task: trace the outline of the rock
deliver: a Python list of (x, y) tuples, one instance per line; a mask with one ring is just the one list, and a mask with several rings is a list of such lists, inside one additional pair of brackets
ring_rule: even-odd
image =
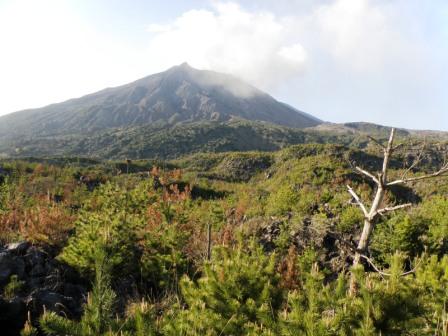
[(59, 195), (57, 194), (53, 196), (53, 200), (55, 203), (59, 203), (63, 202), (64, 199), (63, 195)]
[(44, 286), (45, 278), (43, 277), (31, 277), (27, 282), (28, 287), (33, 291), (43, 287)]
[(11, 256), (5, 252), (1, 252), (3, 253), (0, 253), (0, 286), (4, 285), (8, 282), (11, 275), (12, 275), (13, 269), (13, 261)]
[(2, 252), (0, 255), (0, 286), (6, 285), (9, 281), (11, 275), (16, 274), (20, 280), (25, 276), (25, 264), (21, 258), (14, 256), (7, 252)]
[(265, 251), (272, 251), (276, 248), (275, 241), (279, 235), (281, 230), (280, 229), (282, 222), (278, 220), (274, 221), (270, 224), (262, 229), (260, 233), (260, 242), (263, 247)]
[(83, 286), (69, 283), (67, 283), (63, 285), (63, 292), (64, 296), (71, 297), (80, 298), (86, 295), (86, 290)]
[(21, 300), (17, 299), (10, 301), (6, 301), (0, 298), (0, 324), (1, 328), (0, 334), (3, 336), (15, 336), (20, 334), (20, 330), (22, 329), (26, 319), (26, 308), (25, 304)]
[[(44, 250), (25, 242), (18, 242), (4, 247), (0, 252), (0, 335), (19, 335), (29, 311), (34, 325), (45, 309), (64, 315), (70, 318), (80, 318), (87, 291), (81, 284), (87, 284), (74, 269), (56, 260), (52, 249)], [(1, 295), (3, 288), (10, 280), (12, 275), (16, 275), (23, 283), (23, 288), (9, 301), (4, 300)]]
[(30, 247), (30, 243), (25, 241), (20, 242), (12, 243), (6, 245), (5, 248), (6, 251), (17, 254), (21, 254), (25, 253), (28, 248)]
[(29, 296), (27, 300), (27, 309), (31, 312), (32, 316), (38, 316), (43, 313), (44, 309), (58, 313), (71, 314), (67, 307), (73, 305), (73, 298), (64, 296), (64, 295), (51, 291), (47, 289), (41, 289), (36, 291)]
[(24, 257), (25, 262), (27, 266), (27, 267), (32, 268), (34, 265), (39, 264), (44, 264), (46, 259), (48, 258), (47, 254), (43, 252), (36, 247), (32, 246), (28, 248)]
[(39, 263), (35, 265), (34, 265), (31, 270), (29, 274), (32, 277), (37, 277), (41, 276), (45, 274), (45, 269), (43, 265)]
[(61, 292), (62, 292), (63, 285), (64, 279), (61, 278), (60, 275), (55, 272), (44, 277), (44, 286), (45, 288), (49, 288), (54, 291)]

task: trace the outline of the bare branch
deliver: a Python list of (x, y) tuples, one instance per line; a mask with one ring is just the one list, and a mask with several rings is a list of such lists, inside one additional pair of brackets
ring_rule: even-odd
[(416, 177), (399, 179), (391, 182), (387, 183), (387, 186), (389, 186), (401, 184), (408, 184), (406, 183), (422, 180), (436, 177), (444, 175), (448, 172), (448, 163), (445, 163), (443, 167), (441, 169), (434, 173)]
[[(383, 272), (375, 265), (371, 259), (366, 256), (362, 254), (360, 256), (368, 262), (374, 269), (377, 272), (381, 275), (384, 276), (390, 276), (393, 274)], [(400, 274), (400, 276), (405, 276), (415, 272), (418, 265), (417, 264), (414, 268), (409, 271)]]
[(368, 135), (367, 136), (368, 140), (369, 139), (377, 145), (384, 150), (386, 148), (381, 142), (374, 138)]
[(407, 203), (405, 204), (399, 205), (391, 207), (386, 207), (378, 210), (377, 213), (379, 214), (383, 214), (385, 213), (394, 211), (405, 208), (412, 206), (412, 203)]
[(400, 143), (396, 145), (397, 146), (392, 147), (392, 151), (395, 151), (405, 145), (403, 144), (405, 143)]
[(380, 183), (377, 177), (376, 177), (371, 173), (365, 170), (358, 166), (356, 166), (355, 169), (360, 173), (368, 177), (373, 180), (376, 184), (378, 184)]
[(392, 274), (386, 273), (382, 271), (375, 265), (371, 259), (366, 256), (362, 254), (359, 255), (368, 262), (374, 269), (374, 270), (382, 276), (389, 276)]
[(348, 185), (347, 186), (349, 192), (355, 200), (356, 202), (363, 212), (365, 217), (368, 217), (368, 212), (365, 206), (362, 202), (359, 197), (353, 189)]
[(381, 175), (381, 181), (379, 181), (383, 184), (385, 184), (387, 177), (387, 171), (389, 163), (390, 156), (392, 153), (392, 147), (395, 135), (395, 128), (392, 128), (391, 131), (389, 139), (386, 147), (384, 151), (384, 155), (383, 164)]
[(411, 167), (408, 167), (402, 175), (402, 178), (400, 179), (404, 179), (408, 176), (406, 175), (421, 162), (422, 158), (426, 145), (426, 138), (422, 145), (422, 147), (419, 152), (417, 156), (417, 158), (415, 158), (410, 166)]

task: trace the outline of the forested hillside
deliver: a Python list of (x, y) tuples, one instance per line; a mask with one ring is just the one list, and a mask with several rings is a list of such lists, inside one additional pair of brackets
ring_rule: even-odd
[[(0, 142), (0, 157), (14, 157), (18, 158), (31, 157), (85, 157), (103, 159), (173, 159), (190, 154), (205, 152), (212, 153), (235, 151), (275, 151), (293, 145), (314, 143), (341, 144), (353, 147), (364, 148), (369, 145), (367, 135), (371, 135), (381, 139), (387, 138), (390, 127), (366, 123), (332, 124), (323, 124), (313, 128), (300, 129), (276, 125), (264, 122), (250, 121), (236, 118), (227, 122), (204, 121), (174, 125), (164, 125), (154, 126), (148, 125), (119, 128), (93, 132), (86, 134), (77, 134), (42, 136), (24, 136), (12, 141)], [(402, 129), (397, 131), (398, 138), (411, 137), (415, 140), (426, 139), (437, 142), (448, 140), (447, 132), (411, 131)]]
[[(0, 160), (0, 322), (4, 335), (97, 335), (448, 335), (448, 179), (441, 169), (446, 163), (447, 144), (442, 142), (406, 143), (400, 138), (387, 170), (389, 180), (410, 179), (408, 183), (388, 186), (380, 205), (384, 210), (374, 217), (375, 226), (367, 251), (356, 250), (365, 218), (357, 200), (347, 189), (347, 184), (368, 208), (378, 187), (361, 169), (381, 178), (384, 141), (373, 142), (364, 137), (362, 142), (347, 141), (347, 145), (303, 144), (268, 152), (197, 153), (171, 160), (143, 160), (109, 161), (72, 158)], [(355, 253), (364, 254), (359, 265), (352, 267)], [(439, 172), (434, 176), (418, 179)]]

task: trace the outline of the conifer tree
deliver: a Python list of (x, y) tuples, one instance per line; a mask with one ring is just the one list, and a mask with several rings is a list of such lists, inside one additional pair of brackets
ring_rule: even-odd
[(48, 335), (63, 335), (84, 336), (103, 335), (108, 331), (113, 323), (113, 318), (115, 295), (110, 285), (110, 266), (108, 262), (107, 243), (108, 237), (101, 244), (97, 244), (97, 249), (95, 255), (95, 279), (92, 291), (89, 295), (84, 309), (84, 313), (80, 322), (76, 322), (60, 316), (53, 312), (47, 312), (41, 317), (40, 325), (43, 331)]
[(244, 249), (241, 244), (235, 249), (222, 246), (215, 247), (210, 263), (206, 263), (202, 276), (196, 281), (184, 276), (181, 282), (181, 291), (186, 307), (174, 312), (170, 321), (166, 325), (164, 330), (167, 335), (244, 335), (260, 331), (267, 335), (275, 333), (277, 314), (282, 302), (283, 293), (279, 286), (279, 277), (276, 273), (275, 264), (275, 255), (266, 256), (260, 247), (252, 241), (248, 250)]
[(145, 201), (147, 184), (143, 184), (128, 192), (116, 185), (109, 183), (100, 188), (90, 203), (83, 208), (75, 225), (75, 233), (70, 239), (59, 258), (82, 272), (93, 275), (96, 267), (95, 263), (97, 246), (101, 241), (103, 235), (111, 237), (104, 247), (107, 251), (109, 263), (113, 274), (124, 272), (134, 271), (137, 264), (136, 248), (137, 244), (137, 232), (144, 224), (144, 213), (147, 200)]
[(129, 335), (146, 336), (156, 335), (156, 330), (153, 313), (151, 307), (147, 304), (143, 302), (139, 305), (135, 305), (127, 318), (124, 319), (114, 318), (116, 295), (111, 287), (111, 267), (109, 263), (108, 246), (108, 242), (110, 238), (106, 236), (102, 242), (98, 244), (95, 256), (95, 278), (92, 291), (88, 297), (81, 320), (77, 322), (58, 315), (53, 312), (45, 312), (40, 321), (40, 326), (46, 335), (95, 336), (122, 336)]

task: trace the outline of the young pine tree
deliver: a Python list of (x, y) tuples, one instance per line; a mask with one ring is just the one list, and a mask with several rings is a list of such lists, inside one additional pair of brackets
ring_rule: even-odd
[(221, 246), (214, 248), (211, 261), (205, 267), (202, 275), (196, 282), (185, 276), (181, 282), (181, 292), (186, 304), (185, 308), (177, 310), (170, 316), (164, 331), (167, 335), (239, 335), (258, 334), (271, 335), (275, 334), (277, 314), (283, 299), (283, 292), (279, 285), (279, 279), (275, 266), (275, 255), (266, 256), (260, 247), (253, 241), (246, 250), (241, 244), (234, 249)]
[(135, 305), (130, 310), (128, 316), (122, 319), (114, 318), (116, 296), (111, 287), (111, 273), (107, 244), (109, 238), (105, 238), (102, 244), (97, 245), (97, 251), (95, 255), (95, 278), (93, 288), (85, 305), (83, 316), (79, 322), (67, 319), (52, 312), (45, 312), (40, 321), (40, 327), (46, 335), (95, 336), (127, 336), (125, 335), (147, 336), (156, 335), (156, 328), (153, 310), (151, 306), (143, 302)]

